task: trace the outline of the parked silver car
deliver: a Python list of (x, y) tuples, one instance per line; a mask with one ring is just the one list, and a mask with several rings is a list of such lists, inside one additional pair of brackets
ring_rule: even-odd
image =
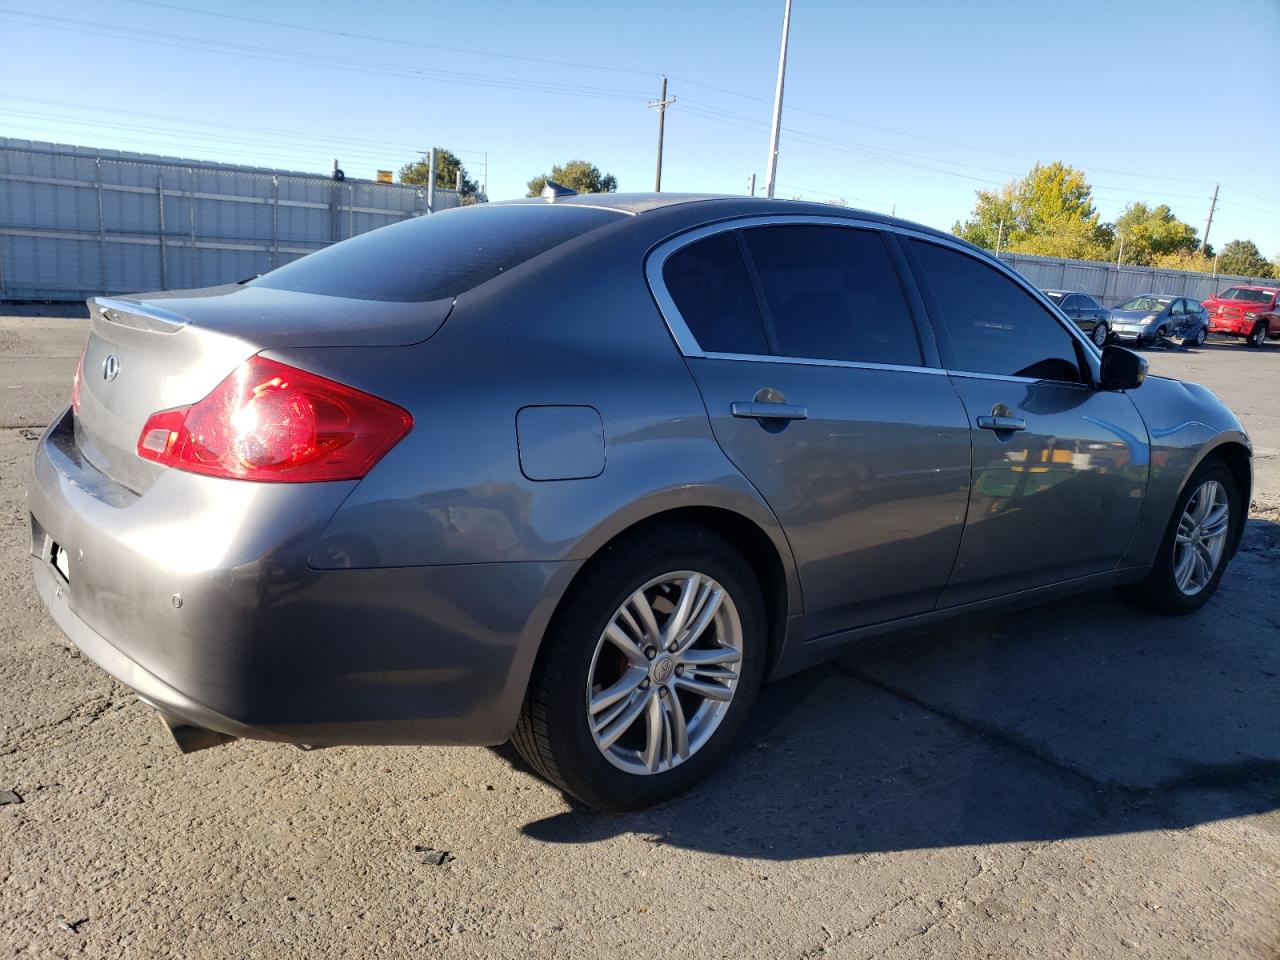
[(1121, 303), (1112, 310), (1112, 331), (1117, 340), (1149, 345), (1172, 338), (1178, 338), (1186, 344), (1201, 346), (1205, 343), (1209, 330), (1208, 314), (1200, 302), (1189, 298), (1143, 294)]
[(54, 620), (87, 655), (159, 710), (187, 750), (238, 736), (306, 744), (498, 744), (511, 739), (536, 771), (590, 805), (614, 809), (655, 803), (688, 787), (733, 749), (761, 683), (879, 641), (882, 634), (992, 607), (1115, 585), (1155, 611), (1193, 612), (1213, 594), (1239, 541), (1251, 488), (1250, 443), (1236, 416), (1202, 387), (1145, 375), (1145, 359), (1115, 346), (1101, 352), (1013, 270), (953, 236), (878, 215), (796, 202), (666, 195), (590, 196), (473, 206), (404, 222), (345, 241), (240, 285), (92, 301), (90, 333), (68, 408), (40, 440), (29, 484), (33, 578)]

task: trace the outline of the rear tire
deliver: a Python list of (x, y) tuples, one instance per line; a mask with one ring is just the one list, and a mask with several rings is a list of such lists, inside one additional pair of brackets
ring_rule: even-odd
[[(1152, 569), (1142, 582), (1121, 590), (1123, 597), (1136, 605), (1155, 612), (1174, 615), (1189, 614), (1201, 608), (1216, 591), (1230, 559), (1232, 549), (1244, 520), (1244, 508), (1234, 476), (1225, 463), (1215, 458), (1201, 465), (1193, 474), (1179, 495)], [(1220, 547), (1214, 552), (1211, 536), (1218, 526), (1212, 523), (1215, 507), (1198, 519), (1194, 516), (1198, 507), (1209, 501), (1195, 499), (1212, 493), (1219, 501), (1224, 500), (1227, 508)], [(1181, 563), (1189, 554), (1196, 573), (1201, 569), (1193, 562), (1201, 544), (1205, 546), (1203, 557), (1212, 559), (1212, 568), (1203, 577), (1193, 576), (1183, 583), (1186, 568)]]
[[(658, 804), (687, 790), (723, 759), (740, 733), (762, 681), (767, 653), (767, 617), (759, 584), (746, 560), (726, 539), (700, 526), (674, 523), (642, 529), (609, 545), (583, 570), (558, 609), (546, 633), (513, 738), (517, 751), (539, 775), (589, 806), (610, 812)], [(709, 607), (716, 613), (688, 648), (675, 653), (666, 642), (682, 647), (679, 629), (674, 640), (665, 636), (679, 612), (685, 584), (695, 584), (685, 622), (696, 627)], [(652, 601), (648, 615), (635, 604), (647, 597)], [(734, 661), (723, 657), (736, 643), (740, 654)], [(701, 682), (714, 694), (706, 697), (694, 691)], [(634, 711), (634, 717), (620, 734), (617, 729)], [(717, 586), (724, 594), (712, 606)], [(717, 665), (702, 665), (715, 656)]]

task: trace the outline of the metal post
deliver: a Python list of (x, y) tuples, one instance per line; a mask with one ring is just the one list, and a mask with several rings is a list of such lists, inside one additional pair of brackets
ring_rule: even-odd
[(455, 192), (461, 197), (463, 189), (463, 178), (461, 166), (460, 165), (456, 172), (455, 183)]
[(272, 178), (273, 189), (272, 208), (272, 234), (271, 265), (272, 269), (278, 266), (279, 244), (278, 236), (279, 218), (279, 176), (273, 173)]
[(788, 44), (791, 7), (791, 0), (785, 0), (784, 19), (783, 25), (770, 140), (766, 186), (766, 197), (773, 199), (775, 191), (776, 173), (786, 60)]
[(100, 274), (100, 284), (101, 292), (105, 293), (109, 292), (107, 280), (103, 199), (102, 160), (99, 156), (96, 160), (96, 184), (97, 218), (99, 246)]
[(196, 247), (196, 208), (195, 185), (195, 168), (189, 168), (189, 204), (190, 238), (189, 244), (190, 256), (190, 280), (192, 288), (199, 287), (200, 272), (198, 268), (198, 253)]
[(436, 149), (433, 147), (430, 152), (428, 164), (427, 207), (429, 213), (435, 213), (435, 193), (436, 165)]
[(168, 290), (167, 277), (167, 253), (165, 235), (166, 231), (165, 218), (165, 200), (162, 174), (157, 174), (158, 211), (160, 268), (160, 289)]
[(348, 238), (354, 236), (354, 186), (348, 183)]
[(756, 187), (756, 176), (753, 172), (749, 177), (748, 186), (748, 195), (754, 198)]
[(484, 154), (484, 171), (483, 190), (486, 200), (488, 199), (488, 177), (489, 171), (487, 150)]

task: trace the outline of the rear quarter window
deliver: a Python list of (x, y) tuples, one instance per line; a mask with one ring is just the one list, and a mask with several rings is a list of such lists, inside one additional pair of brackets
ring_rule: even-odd
[(456, 296), (559, 245), (623, 217), (617, 211), (545, 205), (479, 205), (432, 214), (380, 228), (327, 247), (250, 281), (252, 285), (287, 291), (375, 301), (428, 301)]

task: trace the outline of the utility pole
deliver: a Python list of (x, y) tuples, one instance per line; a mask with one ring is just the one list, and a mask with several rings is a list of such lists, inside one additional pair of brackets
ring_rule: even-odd
[(788, 46), (791, 0), (785, 0), (784, 17), (771, 130), (766, 183), (766, 197), (773, 199), (775, 191), (776, 173), (786, 60)]
[(1211, 203), (1211, 208), (1208, 217), (1205, 229), (1203, 242), (1201, 250), (1202, 255), (1207, 255), (1208, 242), (1210, 229), (1213, 221), (1219, 189), (1219, 185), (1215, 184), (1215, 188)]
[(666, 107), (676, 102), (674, 97), (667, 99), (667, 78), (664, 74), (661, 79), (661, 92), (658, 100), (648, 102), (648, 107), (657, 111), (659, 117), (657, 151), (657, 159), (655, 181), (655, 192), (661, 192), (665, 114)]
[(483, 191), (486, 201), (488, 200), (488, 174), (489, 172), (487, 150), (484, 153), (484, 168)]
[(1003, 221), (1001, 220), (998, 224), (998, 232), (994, 254), (998, 258), (1003, 236)]
[(754, 172), (749, 176), (748, 187), (748, 195), (751, 197), (755, 197), (756, 183), (756, 176)]
[(1124, 236), (1121, 234), (1120, 239), (1118, 253), (1116, 264), (1118, 271), (1122, 262), (1124, 244)]

